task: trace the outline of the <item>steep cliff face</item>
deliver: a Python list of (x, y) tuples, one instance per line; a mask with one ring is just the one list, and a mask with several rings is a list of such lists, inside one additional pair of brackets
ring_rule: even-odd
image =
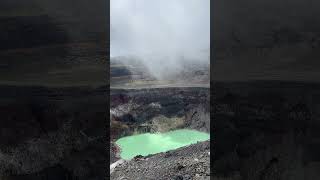
[[(201, 116), (209, 113), (209, 89), (205, 88), (156, 88), (154, 89), (128, 90), (111, 90), (111, 106), (110, 113), (113, 118), (113, 120), (127, 124), (142, 125), (150, 126), (151, 128), (155, 128), (159, 125), (163, 124), (169, 126), (167, 130), (171, 129), (169, 125), (176, 123), (177, 127), (180, 125), (182, 126), (189, 125), (187, 126), (195, 125), (194, 119), (198, 118), (202, 123), (210, 123), (204, 121), (209, 119)], [(209, 124), (206, 124), (204, 131), (209, 132)], [(179, 121), (183, 121), (180, 124)], [(177, 128), (173, 126), (172, 128)], [(158, 129), (153, 131), (160, 130)]]

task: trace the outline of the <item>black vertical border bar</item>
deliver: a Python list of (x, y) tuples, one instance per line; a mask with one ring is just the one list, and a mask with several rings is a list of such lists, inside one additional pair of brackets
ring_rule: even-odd
[[(107, 103), (106, 112), (107, 110), (106, 117), (106, 142), (106, 150), (108, 155), (106, 165), (109, 166), (110, 162), (110, 109), (109, 111), (110, 107), (110, 1), (112, 0), (105, 0), (107, 1), (106, 6), (107, 6), (106, 9), (107, 10), (106, 15), (107, 36), (106, 40), (107, 44), (106, 65), (106, 83), (107, 81), (106, 89), (107, 93), (106, 94), (107, 98)], [(106, 170), (107, 174), (106, 179), (110, 179), (110, 168), (106, 166)]]
[(213, 93), (214, 95), (213, 88), (213, 78), (214, 58), (214, 42), (213, 33), (214, 35), (213, 29), (214, 21), (213, 23), (214, 9), (214, 4), (215, 0), (210, 0), (210, 180), (214, 172), (213, 169), (214, 169), (213, 164), (213, 160), (214, 152), (213, 154), (214, 144), (214, 105), (213, 107), (214, 102), (214, 98)]

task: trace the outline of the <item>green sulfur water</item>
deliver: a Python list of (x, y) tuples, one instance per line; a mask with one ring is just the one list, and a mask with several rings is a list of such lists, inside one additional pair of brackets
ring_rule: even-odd
[(180, 130), (171, 131), (164, 133), (159, 133), (153, 134), (149, 133), (124, 137), (116, 141), (116, 144), (120, 147), (121, 151), (120, 155), (122, 159), (128, 160), (138, 155), (144, 156), (157, 153), (164, 152), (175, 149), (192, 144), (196, 143), (199, 141), (204, 141), (210, 139), (210, 135), (207, 133), (186, 129), (182, 129)]

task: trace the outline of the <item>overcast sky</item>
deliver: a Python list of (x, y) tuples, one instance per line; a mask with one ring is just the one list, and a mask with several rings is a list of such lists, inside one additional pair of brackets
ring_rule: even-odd
[(111, 0), (111, 57), (116, 56), (124, 56), (133, 55), (145, 59), (147, 65), (151, 63), (155, 66), (162, 65), (164, 59), (171, 61), (165, 62), (171, 66), (178, 65), (178, 58), (182, 56), (200, 61), (208, 60), (210, 44), (210, 0)]

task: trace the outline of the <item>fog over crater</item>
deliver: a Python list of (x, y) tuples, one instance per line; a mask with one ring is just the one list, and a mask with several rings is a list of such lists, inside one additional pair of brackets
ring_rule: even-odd
[(142, 61), (146, 68), (150, 72), (156, 77), (160, 79), (183, 70), (184, 64), (209, 65), (210, 31), (210, 0), (119, 0), (111, 0), (111, 49), (110, 54), (112, 59), (119, 56), (126, 57), (133, 57)]

